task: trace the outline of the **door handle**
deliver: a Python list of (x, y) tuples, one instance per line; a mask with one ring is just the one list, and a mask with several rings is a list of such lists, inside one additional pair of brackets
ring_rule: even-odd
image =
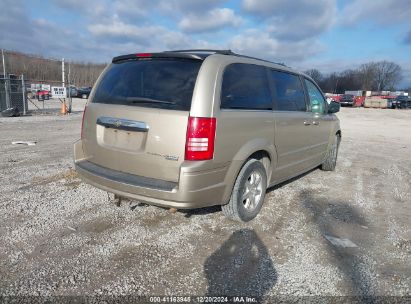
[(307, 126), (311, 125), (312, 124), (308, 121), (304, 121), (304, 125)]
[(313, 121), (312, 124), (314, 125), (318, 125), (321, 124), (317, 121)]

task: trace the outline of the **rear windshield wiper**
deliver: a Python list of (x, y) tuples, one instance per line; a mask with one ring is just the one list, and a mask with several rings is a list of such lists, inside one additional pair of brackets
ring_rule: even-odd
[(127, 102), (132, 103), (150, 103), (167, 104), (172, 104), (172, 105), (176, 104), (175, 102), (160, 100), (150, 98), (140, 97), (127, 97), (126, 100)]

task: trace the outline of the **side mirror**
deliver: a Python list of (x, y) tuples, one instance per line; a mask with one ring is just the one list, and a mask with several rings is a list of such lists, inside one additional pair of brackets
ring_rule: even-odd
[(328, 112), (329, 114), (336, 113), (340, 111), (340, 104), (338, 102), (332, 101), (331, 102), (328, 107)]

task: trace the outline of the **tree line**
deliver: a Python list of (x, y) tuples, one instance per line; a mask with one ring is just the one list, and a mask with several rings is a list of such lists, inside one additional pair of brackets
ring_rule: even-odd
[(402, 77), (402, 69), (398, 64), (388, 61), (379, 61), (377, 62), (371, 62), (360, 65), (357, 69), (349, 69), (339, 73), (335, 72), (325, 75), (323, 75), (318, 69), (311, 69), (304, 72), (313, 78), (318, 84), (324, 92), (341, 94), (348, 90), (386, 91), (394, 91)]
[[(335, 72), (328, 74), (322, 74), (318, 69), (311, 69), (304, 72), (311, 76), (319, 85), (324, 92), (335, 93), (341, 94), (348, 90), (369, 90), (373, 91), (394, 90), (402, 78), (402, 69), (398, 64), (388, 61), (377, 61), (363, 64), (356, 69), (350, 69), (340, 72)], [(62, 74), (61, 59), (49, 59), (39, 56), (28, 55), (20, 52), (12, 51), (5, 51), (6, 70), (8, 74), (24, 75), (27, 80), (32, 83), (40, 82), (49, 83), (62, 81)], [(66, 84), (72, 84), (78, 87), (87, 86), (93, 86), (98, 77), (106, 65), (87, 62), (65, 62), (65, 74)], [(0, 73), (4, 70), (0, 59), (1, 68)]]
[[(30, 83), (45, 83), (62, 82), (62, 64), (61, 59), (48, 59), (41, 56), (28, 55), (20, 52), (10, 51), (4, 51), (6, 71), (7, 74), (24, 75), (25, 79)], [(84, 87), (93, 86), (98, 77), (106, 65), (107, 64), (98, 64), (87, 62), (75, 62), (65, 61), (65, 85), (72, 84), (78, 87)], [(0, 60), (1, 69), (0, 70), (0, 74), (3, 74), (3, 70), (2, 61)]]

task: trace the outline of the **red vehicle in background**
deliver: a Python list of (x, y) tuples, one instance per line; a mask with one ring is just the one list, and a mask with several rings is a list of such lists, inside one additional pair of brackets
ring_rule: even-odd
[(364, 106), (365, 96), (357, 96), (354, 98), (354, 102), (353, 106), (356, 107), (360, 107)]
[(51, 96), (51, 92), (46, 90), (39, 90), (35, 92), (34, 91), (33, 98), (35, 98), (39, 100), (49, 100)]

